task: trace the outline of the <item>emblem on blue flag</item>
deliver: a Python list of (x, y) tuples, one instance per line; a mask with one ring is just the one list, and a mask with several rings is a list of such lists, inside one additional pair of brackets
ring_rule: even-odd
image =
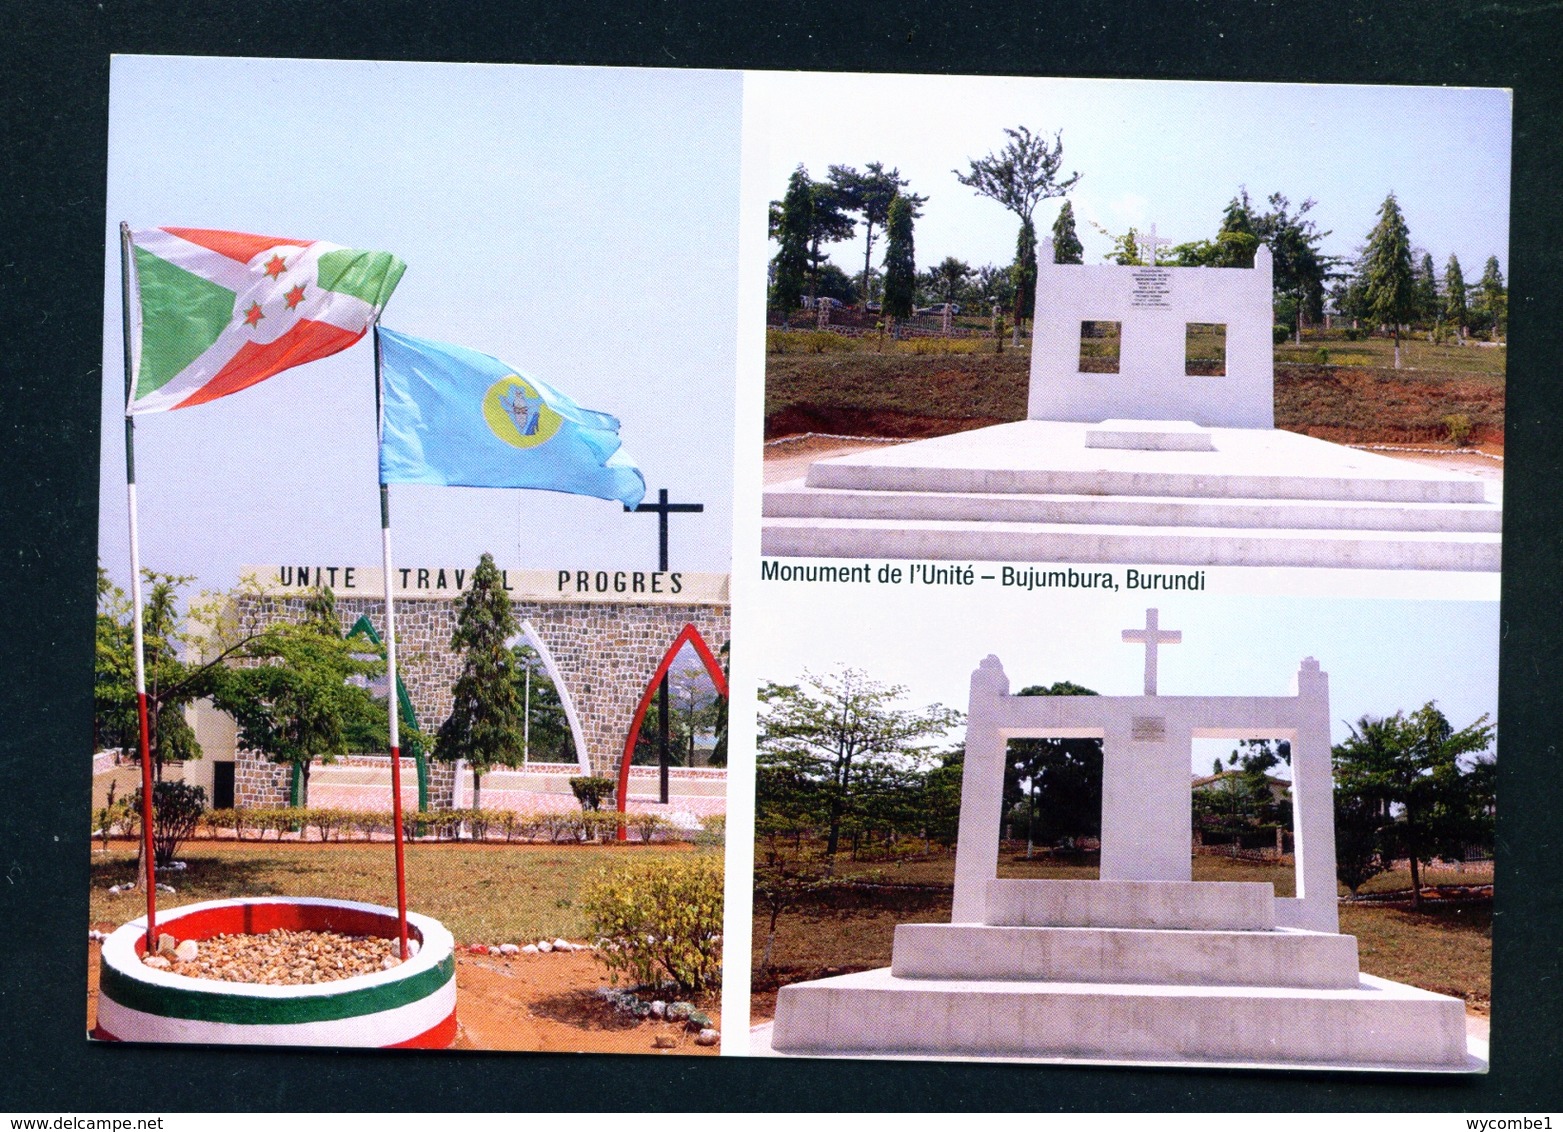
[(377, 337), (383, 393), (380, 463), (380, 482), (541, 489), (618, 500), (633, 509), (645, 493), (643, 475), (621, 447), (617, 417), (581, 407), (564, 394), (492, 357), (466, 348), (378, 328)]

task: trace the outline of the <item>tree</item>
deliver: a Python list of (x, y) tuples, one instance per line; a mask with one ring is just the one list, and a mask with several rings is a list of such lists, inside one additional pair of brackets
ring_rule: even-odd
[(809, 245), (813, 220), (813, 195), (806, 169), (800, 164), (789, 178), (788, 188), (778, 214), (773, 221), (773, 233), (781, 248), (773, 259), (774, 276), (771, 288), (771, 304), (780, 311), (784, 324), (801, 303), (809, 266)]
[(888, 224), (891, 201), (900, 196), (910, 207), (912, 220), (921, 215), (921, 206), (927, 202), (927, 197), (903, 192), (909, 185), (909, 181), (900, 177), (898, 169), (884, 170), (882, 163), (874, 162), (866, 165), (863, 173), (845, 164), (829, 166), (829, 179), (842, 208), (861, 215), (864, 225), (865, 250), (861, 298), (866, 304), (872, 297), (871, 261), (876, 225), (884, 229)]
[(1023, 222), (1017, 235), (1016, 256), (1011, 269), (1015, 292), (1013, 344), (1019, 348), (1022, 320), (1034, 318), (1035, 296), (1037, 279), (1036, 242), (1035, 227), (1029, 218)]
[(457, 606), (457, 623), (451, 639), (451, 648), (463, 654), (463, 667), (453, 689), (453, 703), (449, 717), (439, 727), (433, 757), (447, 762), (466, 761), (473, 771), (473, 808), (480, 808), (481, 775), (497, 766), (519, 766), (523, 757), (523, 706), (515, 655), (506, 644), (519, 630), (501, 575), (491, 555), (485, 552), (473, 573), (469, 587)]
[(1218, 759), (1215, 766), (1215, 780), (1194, 791), (1194, 809), (1197, 821), (1204, 829), (1230, 839), (1234, 855), (1241, 846), (1243, 836), (1290, 827), (1292, 816), (1291, 800), (1277, 794), (1278, 781), (1269, 773), (1283, 764), (1291, 764), (1290, 742), (1253, 739), (1243, 741), (1230, 753), (1224, 767)]
[(1104, 257), (1104, 261), (1114, 263), (1120, 266), (1138, 266), (1144, 264), (1139, 245), (1137, 228), (1131, 227), (1123, 234), (1114, 234), (1101, 224), (1090, 220), (1091, 226), (1111, 241), (1111, 249)]
[(965, 279), (973, 274), (972, 268), (964, 262), (953, 256), (948, 256), (933, 268), (933, 272), (938, 281), (943, 302), (950, 303), (955, 300), (957, 291)]
[(1075, 219), (1071, 202), (1066, 199), (1063, 203), (1052, 227), (1052, 236), (1055, 264), (1084, 264), (1084, 248), (1077, 235)]
[(1415, 269), (1413, 282), (1417, 312), (1416, 317), (1418, 322), (1431, 323), (1437, 320), (1440, 312), (1434, 263), (1431, 254), (1424, 252)]
[[(697, 739), (702, 735), (713, 735), (718, 719), (717, 705), (724, 701), (716, 692), (714, 683), (690, 647), (686, 645), (668, 673), (669, 692), (668, 733), (671, 765), (693, 766)], [(652, 700), (643, 719), (632, 760), (635, 765), (653, 765), (659, 763), (660, 743), (660, 696)]]
[(762, 826), (775, 817), (797, 817), (803, 809), (817, 815), (828, 828), (826, 857), (835, 859), (845, 818), (861, 816), (876, 789), (908, 768), (916, 768), (927, 756), (926, 744), (959, 722), (962, 714), (936, 703), (917, 710), (897, 706), (906, 689), (876, 682), (859, 670), (847, 669), (836, 675), (805, 674), (797, 684), (767, 683), (762, 687), (758, 766), (762, 789), (756, 796)]
[(1492, 775), (1490, 758), (1467, 759), (1486, 751), (1495, 735), (1485, 715), (1463, 729), (1455, 729), (1431, 701), (1408, 716), (1401, 712), (1385, 718), (1362, 716), (1345, 741), (1332, 749), (1337, 792), (1375, 821), (1379, 854), (1388, 860), (1404, 856), (1410, 861), (1414, 909), (1421, 908), (1420, 866), (1441, 855), (1453, 853), (1491, 836)]
[(1464, 339), (1469, 321), (1469, 312), (1467, 304), (1467, 293), (1461, 266), (1456, 255), (1451, 254), (1446, 265), (1444, 280), (1443, 316), (1448, 323), (1455, 328), (1456, 335)]
[(361, 644), (343, 638), (329, 590), (317, 592), (307, 602), (303, 621), (273, 626), (235, 650), (236, 664), (211, 668), (212, 701), (237, 721), (240, 745), (262, 752), (271, 762), (292, 767), (292, 805), (307, 805), (309, 776), (314, 759), (329, 763), (349, 751), (384, 750), (388, 741), (387, 706), (373, 699), (365, 684), (385, 669), (380, 659), (361, 656)]
[(1003, 130), (1010, 140), (1003, 149), (980, 159), (969, 159), (969, 172), (954, 171), (958, 181), (982, 196), (992, 199), (1017, 216), (1021, 223), (1015, 263), (1016, 303), (1015, 333), (1018, 346), (1021, 320), (1034, 314), (1036, 234), (1033, 217), (1040, 200), (1064, 195), (1080, 180), (1078, 171), (1059, 181), (1062, 158), (1061, 130), (1050, 147), (1044, 135), (1032, 135), (1026, 126)]
[(1227, 204), (1216, 239), (1212, 259), (1207, 266), (1252, 268), (1259, 243), (1258, 222), (1246, 187), (1240, 187), (1239, 193)]
[(1015, 294), (1013, 277), (1009, 266), (1001, 267), (991, 264), (987, 264), (975, 270), (972, 289), (989, 310), (1010, 306)]
[(1395, 368), (1401, 367), (1400, 327), (1415, 316), (1416, 306), (1409, 233), (1395, 197), (1391, 192), (1378, 210), (1379, 221), (1370, 233), (1361, 266), (1364, 283), (1364, 300), (1372, 319), (1393, 328), (1395, 344)]
[(898, 196), (891, 202), (888, 213), (883, 312), (887, 318), (905, 318), (912, 316), (916, 284), (916, 275), (913, 233), (913, 208), (907, 200)]
[[(845, 274), (827, 262), (821, 245), (851, 238), (855, 232), (855, 220), (848, 214), (841, 192), (831, 183), (807, 179), (807, 169), (798, 166), (808, 185), (809, 201), (806, 242), (807, 292), (811, 301), (821, 293), (822, 273), (827, 269), (837, 272), (845, 281)], [(770, 237), (780, 243), (787, 214), (784, 202), (771, 201), (769, 214)], [(842, 298), (841, 293), (832, 297)]]
[(540, 654), (525, 642), (519, 642), (511, 648), (523, 713), (522, 737), (525, 762), (575, 763), (577, 759), (567, 715), (557, 688), (544, 666)]
[[(150, 751), (155, 779), (161, 780), (165, 762), (199, 759), (202, 751), (185, 716), (186, 706), (206, 694), (208, 671), (214, 662), (198, 663), (181, 659), (181, 652), (189, 652), (195, 639), (187, 629), (188, 611), (180, 610), (180, 591), (195, 579), (143, 569), (142, 577), (146, 587), (142, 613), (143, 651)], [(94, 691), (95, 709), (94, 724), (96, 744), (134, 750), (139, 749), (139, 721), (135, 685), (135, 659), (132, 606), (122, 590), (114, 585), (100, 563), (97, 584), (98, 602)]]
[[(1008, 799), (1024, 799), (1027, 825), (1027, 857), (1032, 855), (1034, 844), (1057, 845), (1100, 834), (1102, 787), (1102, 741), (1098, 739), (1043, 738), (1010, 740), (1006, 752), (1006, 782)], [(1035, 685), (1022, 688), (1018, 696), (1084, 696), (1098, 693), (1068, 681), (1060, 681), (1048, 686)]]
[(1058, 179), (1062, 158), (1061, 130), (1050, 147), (1044, 135), (1032, 135), (1027, 127), (1003, 130), (1010, 140), (1004, 149), (980, 159), (969, 159), (969, 172), (954, 171), (960, 183), (997, 202), (1024, 222), (1031, 219), (1040, 200), (1063, 195), (1079, 181), (1080, 175), (1077, 171), (1064, 180)]
[(1477, 310), (1481, 317), (1481, 324), (1488, 332), (1491, 340), (1498, 341), (1506, 332), (1507, 306), (1507, 289), (1496, 257), (1491, 255), (1486, 262), (1482, 276), (1478, 284)]
[[(1268, 196), (1269, 210), (1253, 219), (1253, 234), (1259, 243), (1268, 245), (1272, 253), (1274, 294), (1290, 299), (1294, 307), (1295, 327), (1299, 344), (1302, 323), (1306, 319), (1322, 319), (1325, 280), (1335, 262), (1320, 253), (1320, 244), (1332, 232), (1319, 230), (1305, 215), (1317, 205), (1313, 199), (1304, 200), (1293, 213), (1289, 199), (1278, 191)], [(1236, 255), (1244, 232), (1235, 230), (1227, 234)], [(1252, 266), (1253, 254), (1249, 252), (1244, 266)]]

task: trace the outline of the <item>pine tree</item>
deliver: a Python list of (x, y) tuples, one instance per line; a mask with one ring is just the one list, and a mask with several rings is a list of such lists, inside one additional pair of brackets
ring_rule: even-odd
[(1461, 267), (1456, 255), (1451, 254), (1446, 266), (1444, 282), (1443, 316), (1455, 329), (1458, 336), (1463, 340), (1469, 320), (1466, 288)]
[(800, 305), (808, 273), (810, 239), (814, 199), (807, 171), (800, 164), (789, 179), (788, 187), (775, 224), (776, 236), (781, 248), (773, 259), (774, 275), (771, 291), (771, 305), (778, 309), (785, 325), (791, 313)]
[(894, 168), (887, 171), (880, 162), (870, 162), (862, 172), (850, 166), (836, 165), (829, 166), (829, 182), (842, 209), (860, 214), (864, 225), (865, 250), (860, 299), (865, 304), (873, 297), (871, 284), (874, 280), (871, 264), (876, 225), (883, 228), (887, 225), (890, 204), (898, 195), (909, 203), (913, 220), (921, 216), (921, 207), (928, 199), (924, 196), (904, 192), (910, 183)]
[(470, 586), (458, 605), (456, 627), (450, 647), (464, 654), (463, 667), (454, 687), (451, 713), (438, 730), (434, 756), (444, 762), (464, 760), (472, 767), (474, 783), (473, 806), (479, 808), (482, 775), (496, 766), (519, 766), (523, 757), (523, 708), (518, 661), (506, 642), (520, 631), (500, 574), (490, 554), (484, 553), (472, 576)]
[(1071, 202), (1066, 199), (1061, 207), (1052, 229), (1052, 236), (1055, 264), (1083, 264), (1083, 246), (1078, 237)]
[(1035, 229), (1029, 217), (1022, 224), (1017, 236), (1016, 257), (1011, 269), (1015, 287), (1014, 345), (1019, 346), (1023, 320), (1034, 318), (1035, 295), (1037, 282), (1037, 245)]
[(1431, 254), (1424, 252), (1414, 272), (1415, 303), (1417, 308), (1416, 317), (1418, 322), (1430, 323), (1438, 319), (1439, 305), (1434, 264)]
[(917, 282), (913, 233), (912, 205), (898, 194), (892, 201), (888, 210), (883, 313), (888, 318), (905, 318), (911, 316)]
[(1483, 274), (1478, 284), (1478, 308), (1483, 316), (1483, 322), (1489, 332), (1491, 340), (1498, 341), (1506, 331), (1507, 293), (1505, 282), (1496, 257), (1492, 256), (1486, 261)]
[(1217, 252), (1213, 266), (1252, 268), (1259, 241), (1257, 222), (1246, 186), (1230, 201), (1223, 214), (1222, 223), (1216, 238)]
[(1409, 232), (1395, 197), (1391, 192), (1379, 210), (1379, 221), (1370, 233), (1362, 264), (1365, 286), (1365, 300), (1372, 318), (1393, 328), (1395, 343), (1395, 369), (1401, 366), (1400, 330), (1416, 313), (1416, 303)]

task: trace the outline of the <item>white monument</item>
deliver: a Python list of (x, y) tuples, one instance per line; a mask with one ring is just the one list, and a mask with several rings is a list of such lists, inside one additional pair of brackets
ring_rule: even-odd
[[(819, 1056), (938, 1056), (1469, 1072), (1485, 1065), (1468, 1051), (1462, 1001), (1359, 973), (1355, 937), (1338, 934), (1327, 676), (1312, 657), (1302, 660), (1290, 696), (1160, 696), (1156, 689), (1157, 647), (1178, 642), (1180, 633), (1160, 629), (1154, 608), (1142, 629), (1125, 630), (1123, 639), (1146, 648), (1145, 688), (1138, 696), (1013, 696), (999, 659), (987, 657), (972, 675), (951, 923), (898, 925), (891, 967), (782, 987), (773, 1026), (756, 1032), (757, 1045), (774, 1053)], [(1191, 740), (1200, 737), (1287, 739), (1292, 751), (1296, 897), (1278, 899), (1269, 883), (1196, 882), (1191, 879)], [(996, 879), (1006, 742), (1027, 737), (1098, 737), (1104, 742), (1100, 880)]]
[[(1499, 484), (1274, 429), (1271, 253), (1261, 246), (1252, 269), (1141, 266), (1054, 264), (1051, 240), (1038, 247), (1037, 295), (1027, 420), (814, 462), (804, 479), (767, 488), (761, 550), (767, 555), (1376, 568), (1497, 571), (1500, 560)], [(1190, 358), (1191, 344), (1223, 344), (1220, 358)], [(1097, 346), (1117, 340), (1117, 362), (1088, 356)]]

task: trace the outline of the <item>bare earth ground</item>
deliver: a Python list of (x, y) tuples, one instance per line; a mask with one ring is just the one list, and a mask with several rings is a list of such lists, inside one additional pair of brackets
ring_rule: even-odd
[[(613, 1010), (595, 994), (611, 977), (590, 951), (493, 956), (466, 951), (467, 945), (562, 937), (580, 942), (589, 930), (578, 896), (582, 884), (599, 869), (648, 856), (679, 856), (700, 851), (686, 845), (576, 845), (416, 842), (408, 846), (408, 883), (418, 909), (439, 919), (457, 938), (458, 1035), (453, 1048), (571, 1052), (715, 1054), (718, 1048), (700, 1046), (682, 1025), (629, 1018)], [(181, 848), (185, 869), (171, 874), (179, 893), (159, 900), (164, 909), (202, 900), (268, 895), (329, 896), (386, 904), (391, 861), (388, 842), (218, 841), (194, 838)], [(116, 838), (108, 851), (93, 848), (90, 926), (108, 933), (145, 910), (138, 893), (111, 895), (107, 886), (135, 878), (135, 850), (129, 842)], [(92, 944), (89, 959), (88, 1029), (95, 1024), (100, 947)], [(714, 1019), (720, 1014), (719, 992), (694, 998), (694, 1004)], [(659, 1036), (672, 1043), (668, 1049), (653, 1046)]]
[[(495, 957), (458, 954), (457, 958), (457, 1003), (459, 1030), (452, 1049), (696, 1055), (717, 1055), (718, 1046), (701, 1047), (683, 1025), (651, 1020), (633, 1020), (614, 1011), (595, 995), (596, 988), (606, 983), (606, 977), (590, 953), (578, 953)], [(99, 946), (92, 943), (89, 964), (87, 1026), (89, 1031), (95, 1026), (99, 973)], [(656, 1048), (653, 1041), (661, 1035), (673, 1040), (671, 1048)], [(118, 925), (106, 922), (95, 925), (101, 930), (111, 930)]]

